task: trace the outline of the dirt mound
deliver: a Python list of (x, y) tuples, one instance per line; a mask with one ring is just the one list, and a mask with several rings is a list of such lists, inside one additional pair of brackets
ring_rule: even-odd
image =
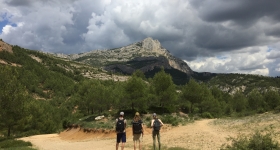
[(86, 129), (78, 128), (74, 129), (66, 130), (64, 131), (59, 134), (59, 137), (64, 140), (71, 140), (80, 141), (88, 139), (99, 138), (113, 138), (115, 135), (114, 131), (110, 130), (98, 129)]

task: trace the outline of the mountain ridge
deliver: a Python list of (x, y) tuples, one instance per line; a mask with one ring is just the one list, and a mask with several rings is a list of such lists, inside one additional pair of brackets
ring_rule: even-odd
[[(144, 41), (134, 43), (123, 47), (105, 50), (94, 50), (89, 52), (77, 54), (66, 55), (60, 54), (56, 54), (56, 56), (70, 59), (71, 60), (77, 61), (96, 66), (107, 66), (113, 64), (122, 64), (129, 61), (134, 60), (145, 61), (145, 57), (148, 60), (162, 56), (166, 58), (168, 64), (162, 65), (168, 67), (169, 66), (173, 68), (181, 71), (189, 75), (192, 75), (193, 73), (192, 69), (189, 67), (187, 63), (180, 59), (173, 56), (169, 51), (162, 47), (162, 46), (158, 40), (155, 40), (149, 37), (142, 40)], [(108, 69), (113, 67), (104, 67)], [(140, 70), (142, 69), (140, 68), (136, 68)], [(141, 71), (146, 71), (145, 69)], [(149, 67), (152, 68), (154, 67)]]

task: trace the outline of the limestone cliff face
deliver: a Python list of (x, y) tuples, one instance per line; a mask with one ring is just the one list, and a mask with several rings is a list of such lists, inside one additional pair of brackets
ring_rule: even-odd
[(162, 47), (159, 41), (149, 37), (140, 42), (134, 43), (124, 47), (106, 50), (95, 50), (90, 52), (79, 54), (69, 55), (67, 56), (63, 55), (64, 59), (66, 57), (73, 60), (78, 61), (92, 65), (103, 67), (107, 70), (111, 71), (112, 70), (116, 70), (114, 71), (120, 70), (124, 72), (130, 73), (138, 69), (144, 71), (150, 70), (156, 67), (173, 68), (185, 73), (191, 75), (193, 72), (187, 64), (183, 61), (171, 55), (166, 49)]
[(142, 42), (142, 46), (144, 50), (150, 52), (148, 51), (153, 52), (154, 52), (158, 54), (164, 54), (165, 52), (165, 51), (161, 46), (160, 42), (157, 40), (153, 40), (153, 39), (149, 37), (149, 38), (144, 39)]

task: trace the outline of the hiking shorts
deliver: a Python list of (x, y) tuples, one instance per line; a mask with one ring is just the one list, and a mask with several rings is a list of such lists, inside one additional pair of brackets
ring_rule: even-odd
[(122, 133), (117, 133), (117, 143), (121, 143), (119, 142), (125, 143), (126, 141), (126, 133), (124, 132)]
[(141, 138), (142, 134), (133, 134), (133, 141), (137, 141), (141, 142)]

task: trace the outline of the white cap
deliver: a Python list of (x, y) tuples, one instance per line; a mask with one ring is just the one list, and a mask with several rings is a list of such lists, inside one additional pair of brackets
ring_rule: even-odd
[(124, 114), (124, 112), (120, 112), (120, 115), (123, 116)]

